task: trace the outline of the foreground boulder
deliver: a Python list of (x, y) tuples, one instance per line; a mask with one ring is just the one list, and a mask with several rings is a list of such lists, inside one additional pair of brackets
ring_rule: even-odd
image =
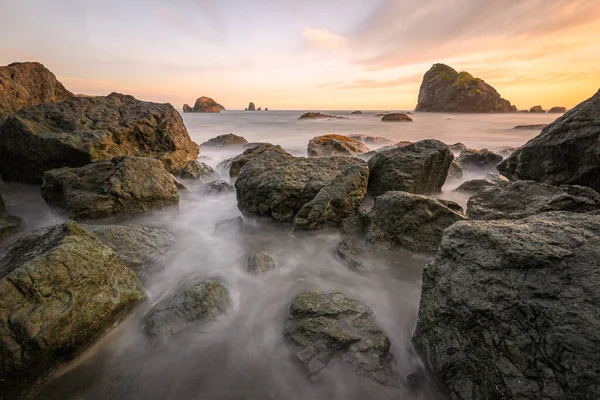
[(600, 210), (600, 193), (586, 187), (573, 185), (564, 185), (559, 187), (530, 181), (514, 181), (488, 187), (477, 192), (469, 199), (467, 207), (467, 214), (470, 219), (492, 220), (497, 219), (518, 219), (548, 211), (567, 211), (583, 213), (592, 211)]
[(246, 263), (247, 271), (251, 274), (257, 275), (261, 275), (267, 272), (276, 268), (276, 264), (273, 258), (267, 254), (263, 252), (259, 251), (255, 251), (248, 256)]
[(390, 351), (390, 340), (376, 323), (371, 309), (355, 299), (348, 298), (342, 293), (325, 294), (314, 289), (300, 294), (294, 298), (290, 307), (290, 314), (284, 330), (285, 339), (296, 352), (296, 358), (306, 366), (309, 376), (315, 375), (327, 367), (331, 360), (339, 361), (350, 372), (387, 386), (399, 386), (399, 380), (393, 372), (391, 362), (393, 357)]
[(500, 182), (496, 180), (486, 179), (472, 179), (474, 180), (465, 181), (453, 191), (468, 193), (472, 194), (476, 192), (485, 187), (496, 186), (500, 184)]
[(0, 240), (4, 237), (9, 235), (17, 230), (21, 226), (23, 222), (21, 218), (16, 216), (11, 215), (7, 212), (4, 201), (0, 194)]
[(442, 64), (434, 64), (430, 70), (425, 74), (419, 92), (418, 103), (414, 111), (433, 112), (467, 112), (480, 113), (503, 112), (516, 112), (516, 107), (510, 104), (510, 102), (502, 98), (494, 88), (486, 83), (482, 79), (476, 78), (467, 72), (458, 72), (449, 66)]
[(403, 191), (419, 194), (428, 194), (440, 192), (448, 174), (449, 169), (453, 159), (453, 155), (448, 146), (438, 140), (428, 139), (378, 152), (368, 161), (370, 172), (368, 191), (375, 196), (379, 196), (390, 190)]
[(115, 156), (140, 156), (160, 159), (170, 173), (178, 173), (188, 162), (198, 157), (198, 145), (191, 141), (180, 114), (169, 104), (162, 104), (139, 101), (131, 96), (113, 93), (107, 96), (73, 98), (61, 103), (48, 103), (22, 110), (8, 118), (5, 124), (0, 127), (0, 172), (5, 180), (12, 180), (39, 183), (45, 171), (62, 167), (79, 167), (90, 163), (109, 160)]
[(201, 147), (206, 148), (213, 148), (236, 147), (241, 147), (249, 142), (246, 139), (240, 136), (230, 133), (228, 134), (222, 135), (212, 138), (205, 142), (201, 144)]
[(308, 142), (307, 153), (309, 157), (347, 156), (354, 156), (365, 153), (369, 151), (368, 147), (359, 141), (346, 136), (333, 134), (329, 134), (315, 137)]
[(184, 104), (183, 109), (184, 112), (188, 112), (211, 113), (218, 113), (222, 110), (224, 110), (223, 106), (219, 104), (211, 98), (203, 96), (196, 100), (195, 104), (193, 108), (190, 107), (186, 104)]
[(36, 62), (17, 62), (4, 66), (0, 66), (0, 125), (11, 114), (15, 113), (21, 109), (31, 107), (39, 104), (61, 102), (75, 96), (69, 91), (56, 79), (55, 75), (41, 64)]
[(426, 365), (444, 388), (449, 398), (460, 400), (491, 399), (600, 399), (599, 372), (597, 367), (600, 363), (600, 300), (597, 289), (600, 284), (600, 216), (551, 211), (521, 220), (476, 221), (460, 222), (445, 231), (436, 259), (425, 267), (418, 322), (413, 340)]
[(381, 121), (386, 122), (412, 122), (412, 119), (405, 114), (401, 113), (389, 113), (382, 116)]
[(487, 149), (478, 150), (472, 149), (465, 149), (460, 154), (456, 161), (465, 169), (470, 170), (484, 169), (482, 170), (496, 170), (497, 164), (504, 160), (502, 156)]
[(166, 259), (170, 250), (175, 243), (175, 237), (167, 231), (163, 229), (152, 229), (140, 226), (132, 225), (121, 226), (119, 225), (92, 225), (82, 224), (81, 226), (114, 251), (121, 257), (127, 266), (141, 278), (145, 278), (148, 274), (164, 268)]
[(557, 185), (565, 184), (588, 186), (600, 192), (600, 90), (594, 96), (570, 110), (543, 129), (541, 133), (516, 151), (498, 166), (498, 171), (511, 180), (532, 180)]
[(144, 318), (144, 330), (151, 340), (161, 343), (170, 337), (190, 328), (195, 324), (205, 325), (211, 322), (215, 322), (219, 317), (229, 313), (232, 309), (233, 305), (228, 289), (219, 282), (214, 280), (209, 280), (185, 286), (177, 293), (153, 306)]
[(564, 113), (567, 111), (566, 107), (558, 106), (554, 106), (556, 107), (552, 107), (549, 111), (548, 109), (548, 113)]
[(277, 146), (267, 143), (249, 148), (239, 155), (231, 159), (226, 161), (228, 163), (229, 175), (232, 178), (237, 177), (239, 174), (241, 169), (245, 164), (254, 159), (261, 156), (266, 156), (274, 154), (291, 157), (291, 155), (278, 145)]
[(136, 157), (116, 157), (109, 161), (90, 164), (80, 168), (61, 168), (45, 172), (40, 194), (53, 210), (77, 219), (92, 219), (103, 218), (115, 215), (130, 215), (155, 211), (177, 206), (179, 202), (179, 197), (176, 184), (171, 174), (166, 171), (162, 163), (155, 159)]
[[(356, 158), (348, 157), (334, 157), (312, 158), (291, 157), (277, 154), (270, 154), (255, 159), (247, 163), (242, 169), (235, 183), (238, 207), (242, 212), (258, 216), (269, 216), (277, 220), (285, 222), (292, 222), (299, 211), (324, 189), (324, 193), (318, 199), (326, 204), (332, 196), (344, 196), (341, 188), (355, 189), (355, 185), (343, 183), (338, 186), (334, 184), (335, 180), (344, 178), (346, 171), (355, 166), (366, 166), (365, 162)], [(343, 205), (335, 210), (335, 219), (341, 218), (340, 212), (347, 208)], [(329, 210), (327, 206), (323, 211), (323, 218), (329, 218)], [(356, 172), (351, 175), (359, 179), (361, 174)], [(311, 219), (313, 225), (318, 222)]]
[(184, 168), (181, 173), (181, 178), (185, 179), (198, 180), (206, 181), (212, 178), (218, 174), (213, 168), (202, 162), (195, 160), (189, 162)]
[(43, 377), (61, 363), (72, 359), (93, 343), (121, 317), (130, 311), (145, 298), (141, 282), (117, 254), (72, 220), (62, 224), (27, 233), (2, 254), (0, 262), (0, 392), (8, 398), (21, 398), (16, 394), (9, 394), (30, 387), (37, 380)]

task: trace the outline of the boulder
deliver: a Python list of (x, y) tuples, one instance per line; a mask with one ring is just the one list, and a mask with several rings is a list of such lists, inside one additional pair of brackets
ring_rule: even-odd
[(229, 176), (233, 178), (238, 176), (243, 166), (250, 161), (258, 157), (265, 155), (277, 154), (291, 157), (291, 155), (278, 145), (276, 146), (266, 143), (249, 148), (239, 155), (229, 160)]
[(299, 120), (310, 119), (346, 119), (348, 118), (324, 114), (317, 112), (309, 112), (302, 115), (298, 118)]
[(155, 211), (177, 206), (179, 202), (179, 197), (176, 184), (171, 174), (165, 170), (164, 165), (156, 159), (137, 157), (116, 157), (109, 161), (90, 164), (80, 168), (61, 168), (48, 171), (44, 174), (41, 195), (53, 210), (77, 219), (92, 219), (103, 218), (115, 215), (130, 215)]
[(462, 151), (456, 161), (465, 169), (470, 170), (496, 170), (497, 164), (504, 160), (502, 156), (487, 149), (478, 150), (474, 149), (467, 149)]
[(366, 242), (369, 246), (379, 249), (403, 249), (422, 254), (433, 254), (437, 249), (444, 229), (458, 221), (467, 219), (462, 213), (462, 208), (454, 202), (439, 200), (420, 195), (397, 191), (389, 191), (384, 194), (375, 198), (375, 203), (372, 209), (363, 216)]
[(201, 192), (206, 195), (218, 195), (232, 193), (236, 190), (227, 182), (223, 180), (216, 180), (205, 184), (201, 188)]
[(196, 160), (189, 162), (184, 168), (181, 173), (181, 178), (185, 179), (200, 180), (204, 181), (208, 180), (219, 174), (213, 168), (206, 164)]
[(589, 187), (565, 185), (559, 187), (530, 181), (514, 181), (488, 187), (477, 192), (469, 200), (467, 206), (467, 214), (470, 219), (492, 220), (499, 219), (518, 219), (548, 211), (566, 211), (584, 213), (600, 209), (600, 194)]
[(597, 367), (600, 363), (600, 297), (597, 292), (600, 281), (600, 216), (562, 212), (552, 212), (535, 215), (521, 220), (475, 221), (460, 222), (445, 230), (436, 258), (424, 270), (419, 315), (413, 341), (425, 363), (451, 399), (464, 400), (489, 399), (600, 399), (600, 374)]
[(405, 114), (401, 113), (390, 113), (383, 115), (381, 121), (386, 122), (412, 122), (412, 119)]
[(455, 156), (461, 155), (460, 154), (460, 153), (468, 148), (466, 145), (460, 142), (458, 142), (456, 143), (448, 146)]
[(257, 275), (261, 275), (267, 272), (276, 268), (276, 264), (273, 258), (267, 254), (263, 252), (259, 251), (255, 251), (249, 255), (246, 262), (247, 271), (251, 274)]
[(212, 138), (205, 142), (200, 145), (202, 147), (214, 148), (235, 147), (241, 147), (245, 144), (248, 143), (246, 139), (240, 136), (238, 136), (232, 133), (222, 135)]
[(455, 160), (457, 159), (453, 159), (448, 172), (447, 180), (453, 180), (462, 179), (463, 177), (463, 167)]
[(556, 107), (552, 107), (549, 111), (548, 109), (548, 113), (564, 113), (567, 111), (566, 107), (558, 106), (554, 106)]
[(540, 105), (536, 105), (538, 106), (534, 106), (528, 111), (531, 113), (545, 113), (545, 112)]
[(8, 116), (22, 109), (45, 103), (52, 103), (61, 102), (73, 97), (75, 95), (69, 91), (56, 79), (55, 75), (41, 64), (36, 62), (17, 62), (4, 66), (0, 66), (0, 125), (4, 122)]
[(324, 135), (315, 137), (308, 142), (307, 152), (309, 157), (347, 156), (354, 156), (365, 153), (369, 151), (368, 147), (359, 141), (346, 136), (333, 134)]
[(353, 115), (362, 115), (362, 111), (356, 110), (358, 111), (354, 111), (349, 114)]
[(541, 133), (516, 151), (498, 166), (498, 171), (511, 180), (532, 180), (557, 185), (565, 184), (588, 186), (600, 192), (600, 90), (594, 96), (570, 110), (543, 129)]
[(140, 226), (132, 225), (120, 226), (122, 225), (93, 225), (81, 224), (81, 226), (110, 248), (120, 256), (128, 267), (140, 278), (145, 278), (147, 274), (164, 268), (166, 259), (169, 251), (175, 243), (175, 237), (167, 231), (163, 229), (152, 229)]
[(248, 111), (254, 111), (256, 110), (255, 106), (253, 102), (250, 102), (248, 107), (247, 108)]
[(146, 297), (140, 281), (117, 254), (72, 220), (62, 224), (34, 231), (24, 235), (0, 255), (0, 393), (14, 399), (22, 397), (16, 393), (22, 390), (29, 390), (36, 381), (43, 379), (60, 364), (72, 359), (93, 343)]
[(358, 134), (353, 134), (349, 135), (346, 135), (350, 138), (358, 141), (363, 143), (367, 145), (391, 145), (395, 143), (391, 140), (384, 137), (374, 136), (370, 136)]
[(486, 179), (472, 179), (464, 182), (453, 191), (468, 193), (472, 194), (476, 192), (485, 187), (496, 186), (500, 184), (500, 182), (494, 180)]
[(216, 321), (222, 316), (230, 313), (233, 307), (233, 302), (230, 296), (228, 289), (219, 282), (214, 280), (208, 280), (186, 285), (175, 294), (154, 305), (144, 317), (144, 330), (151, 340), (157, 342), (163, 342), (171, 337), (180, 333), (196, 324), (204, 325)]
[(476, 78), (467, 72), (458, 72), (449, 66), (442, 64), (434, 64), (430, 70), (425, 74), (419, 91), (418, 102), (415, 111), (430, 112), (457, 112), (480, 113), (503, 112), (517, 112), (516, 107), (511, 105), (509, 101), (502, 98), (494, 88), (486, 83), (481, 78)]
[[(225, 108), (219, 104), (211, 98), (203, 96), (197, 99), (193, 108), (190, 112), (209, 113), (218, 113)], [(184, 106), (184, 113), (185, 111), (185, 104)]]
[[(353, 189), (353, 185), (345, 180), (339, 186), (333, 183), (334, 180), (343, 180), (344, 175), (352, 166), (366, 166), (365, 162), (359, 159), (351, 157), (329, 157), (313, 158), (291, 157), (273, 153), (268, 155), (264, 155), (249, 162), (242, 168), (235, 183), (238, 208), (244, 213), (259, 216), (269, 216), (277, 220), (285, 222), (292, 222), (299, 211), (307, 204), (317, 197), (321, 190), (325, 190), (317, 199), (319, 204), (312, 203), (304, 212), (316, 207), (312, 214), (323, 211), (323, 218), (341, 218), (340, 212), (347, 209), (348, 204), (355, 200), (350, 199), (339, 206), (332, 204), (323, 209), (319, 208), (321, 204), (325, 205), (333, 196), (344, 195), (339, 191), (343, 188)], [(357, 178), (361, 175), (355, 172), (351, 175)], [(311, 224), (318, 224), (319, 221), (311, 220)], [(347, 194), (353, 196), (355, 192)]]
[(398, 387), (401, 383), (392, 368), (392, 355), (390, 351), (390, 340), (376, 322), (372, 310), (357, 300), (348, 297), (342, 293), (323, 294), (317, 290), (312, 290), (299, 294), (294, 298), (290, 307), (290, 314), (285, 326), (284, 335), (286, 340), (296, 353), (298, 360), (304, 364), (310, 377), (325, 369), (332, 360), (338, 361), (350, 372), (386, 386)]
[(362, 250), (352, 240), (346, 239), (339, 243), (337, 247), (337, 254), (340, 259), (346, 262), (346, 264), (350, 270), (360, 272), (364, 272), (368, 271), (364, 268), (362, 261), (360, 261), (359, 256)]
[(184, 104), (183, 107), (183, 111), (184, 113), (189, 112), (193, 112), (193, 108), (188, 105), (189, 104)]
[(505, 158), (509, 156), (517, 150), (517, 148), (512, 146), (504, 146), (506, 147), (501, 147), (495, 150), (495, 153)]
[(45, 171), (63, 167), (79, 167), (94, 162), (107, 161), (116, 156), (140, 156), (160, 159), (169, 172), (176, 174), (190, 161), (197, 158), (199, 149), (189, 136), (180, 114), (169, 104), (162, 104), (140, 101), (131, 96), (113, 93), (108, 96), (88, 97), (75, 97), (61, 103), (47, 103), (23, 110), (9, 117), (0, 128), (0, 172), (5, 180), (39, 183)]
[(368, 191), (376, 197), (390, 190), (404, 191), (419, 194), (428, 194), (440, 192), (448, 174), (449, 169), (453, 159), (453, 155), (448, 146), (437, 140), (430, 139), (420, 141), (404, 146), (399, 146), (379, 152), (368, 161), (370, 172)]
[(549, 125), (547, 124), (530, 124), (526, 125), (518, 125), (513, 128), (513, 129), (520, 130), (540, 130)]
[(5, 205), (4, 200), (0, 194), (0, 239), (9, 235), (13, 233), (22, 225), (23, 221), (20, 217), (15, 216), (8, 214)]

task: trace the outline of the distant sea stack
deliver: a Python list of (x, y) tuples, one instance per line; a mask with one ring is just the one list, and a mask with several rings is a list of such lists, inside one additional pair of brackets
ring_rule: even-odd
[(417, 107), (414, 111), (429, 112), (461, 112), (470, 113), (515, 112), (518, 110), (507, 100), (503, 99), (495, 89), (479, 78), (475, 78), (467, 72), (459, 72), (444, 64), (434, 64), (430, 70), (425, 74), (420, 88)]
[(250, 102), (248, 107), (247, 110), (250, 111), (255, 111), (256, 109), (256, 108), (253, 102)]
[(532, 108), (528, 111), (531, 113), (545, 113), (545, 110), (539, 105), (538, 105), (531, 107)]
[(223, 106), (214, 101), (213, 99), (208, 97), (202, 96), (196, 100), (194, 107), (192, 108), (187, 104), (183, 104), (183, 111), (186, 112), (213, 113), (218, 113), (225, 110)]
[(558, 106), (554, 106), (556, 107), (552, 107), (548, 112), (549, 113), (565, 113), (567, 111), (566, 108), (567, 107)]

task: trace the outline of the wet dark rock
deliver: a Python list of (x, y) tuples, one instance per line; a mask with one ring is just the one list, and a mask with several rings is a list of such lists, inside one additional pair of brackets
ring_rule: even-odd
[(207, 195), (218, 195), (232, 193), (236, 190), (227, 182), (223, 180), (216, 180), (205, 184), (201, 188), (201, 192)]
[(386, 122), (412, 122), (412, 119), (405, 114), (401, 113), (390, 113), (383, 115), (381, 121)]
[(566, 107), (558, 106), (554, 106), (556, 107), (552, 107), (549, 111), (548, 109), (548, 113), (564, 113), (567, 111)]
[(351, 372), (387, 386), (399, 387), (399, 380), (393, 371), (391, 363), (390, 340), (376, 323), (371, 309), (358, 301), (347, 297), (342, 293), (324, 294), (314, 289), (300, 294), (294, 298), (290, 307), (290, 314), (284, 330), (285, 339), (296, 352), (297, 359), (305, 365), (309, 376), (315, 375), (327, 367), (331, 360), (337, 360)]
[(448, 146), (455, 156), (461, 155), (459, 154), (464, 150), (468, 149), (468, 147), (464, 144), (460, 142)]
[(480, 190), (469, 199), (467, 207), (467, 214), (470, 219), (492, 220), (499, 219), (520, 219), (536, 214), (549, 211), (567, 211), (583, 213), (600, 209), (600, 194), (592, 189), (586, 187), (574, 185), (564, 185), (559, 187), (530, 181), (513, 181)]
[(356, 110), (358, 111), (354, 111), (349, 114), (353, 115), (362, 115), (362, 111)]
[(518, 125), (513, 128), (519, 130), (519, 129), (524, 130), (540, 130), (549, 125), (547, 124), (529, 124), (527, 125)]
[(238, 176), (243, 166), (250, 161), (258, 157), (276, 154), (284, 156), (293, 156), (278, 145), (276, 146), (267, 143), (251, 147), (246, 150), (241, 154), (229, 160), (228, 159), (229, 169), (226, 164), (223, 165), (224, 169), (228, 169), (230, 177), (233, 178)]
[(365, 153), (369, 151), (368, 147), (361, 142), (347, 136), (332, 134), (323, 135), (315, 137), (308, 142), (307, 153), (309, 157), (347, 156), (354, 156)]
[(61, 102), (73, 97), (75, 95), (69, 91), (56, 79), (55, 75), (41, 64), (36, 62), (17, 62), (4, 66), (0, 66), (0, 125), (10, 115), (24, 108), (28, 108), (43, 103), (52, 103)]
[(538, 106), (534, 106), (528, 111), (531, 113), (545, 113), (545, 112), (540, 105), (536, 105)]
[(160, 159), (170, 173), (178, 174), (188, 162), (198, 157), (198, 146), (190, 138), (181, 116), (170, 104), (162, 104), (140, 101), (131, 96), (113, 93), (108, 96), (86, 97), (75, 97), (60, 103), (46, 103), (22, 110), (8, 118), (0, 128), (0, 172), (5, 180), (39, 183), (45, 171), (63, 167), (78, 167), (95, 162), (107, 161), (116, 156), (134, 156)]
[(497, 181), (488, 179), (475, 179), (466, 181), (456, 188), (455, 191), (473, 194), (479, 190), (484, 187), (497, 186), (495, 185), (501, 184)]
[(205, 142), (200, 145), (202, 147), (213, 148), (236, 147), (242, 147), (243, 145), (248, 143), (246, 139), (240, 136), (238, 136), (232, 133), (228, 133), (230, 134), (220, 135), (214, 138), (212, 138)]
[(495, 153), (505, 158), (509, 156), (517, 150), (517, 148), (512, 146), (504, 146), (506, 147), (502, 147), (495, 150)]
[(145, 298), (141, 282), (117, 254), (72, 220), (62, 224), (34, 231), (24, 235), (0, 255), (0, 393), (14, 399), (20, 398), (21, 390), (29, 390), (37, 380), (43, 379), (62, 363), (71, 360), (92, 344), (121, 318)]
[(324, 114), (317, 112), (309, 112), (300, 116), (298, 119), (302, 120), (305, 119), (346, 119), (348, 118), (336, 116)]
[(222, 316), (230, 313), (233, 307), (233, 302), (230, 296), (228, 289), (219, 282), (214, 280), (206, 280), (198, 283), (185, 285), (182, 289), (172, 296), (161, 301), (152, 307), (144, 318), (144, 330), (152, 341), (162, 342), (173, 336), (182, 332), (196, 324), (206, 325), (216, 321)]
[(419, 194), (439, 193), (446, 179), (453, 157), (448, 145), (436, 140), (429, 139), (420, 141), (404, 146), (398, 146), (384, 151), (380, 151), (368, 161), (370, 172), (368, 191), (373, 195), (377, 196), (391, 190), (396, 190)]
[(206, 164), (199, 161), (195, 160), (189, 162), (184, 168), (181, 173), (181, 178), (186, 179), (206, 181), (212, 178), (218, 174), (213, 168)]
[(259, 251), (255, 251), (249, 255), (246, 262), (247, 271), (251, 274), (257, 275), (261, 275), (267, 272), (276, 268), (276, 264), (273, 258), (267, 254), (263, 252)]
[(346, 239), (339, 243), (337, 249), (337, 254), (340, 259), (344, 261), (350, 270), (361, 272), (365, 272), (366, 270), (359, 258), (361, 251), (358, 245), (351, 240)]
[(464, 169), (469, 170), (483, 169), (484, 170), (496, 170), (496, 165), (503, 160), (502, 156), (487, 149), (478, 150), (472, 149), (467, 149), (462, 151), (460, 155), (457, 159), (457, 161)]
[(138, 157), (116, 157), (109, 161), (90, 164), (80, 168), (61, 168), (45, 172), (40, 194), (54, 211), (78, 219), (92, 219), (103, 218), (115, 215), (130, 215), (151, 212), (177, 206), (179, 202), (179, 195), (174, 179), (161, 162), (155, 159)]
[(0, 239), (9, 235), (13, 233), (19, 229), (23, 222), (23, 220), (19, 217), (8, 214), (5, 205), (4, 200), (0, 194)]
[(455, 180), (462, 179), (463, 177), (463, 167), (455, 160), (457, 159), (453, 159), (448, 172), (447, 180)]
[(588, 186), (600, 192), (600, 90), (594, 96), (570, 110), (543, 129), (539, 135), (528, 142), (500, 164), (497, 170), (511, 180), (532, 180), (557, 185), (565, 184)]
[(600, 362), (600, 299), (597, 288), (600, 283), (600, 216), (562, 212), (553, 212), (535, 215), (521, 220), (471, 221), (457, 223), (445, 231), (436, 259), (425, 267), (418, 322), (413, 340), (426, 365), (444, 389), (449, 398), (460, 400), (493, 399), (600, 399), (600, 373), (597, 367)]
[(418, 102), (415, 111), (436, 112), (465, 112), (480, 113), (503, 112), (516, 112), (516, 107), (510, 104), (510, 102), (502, 98), (494, 88), (479, 78), (475, 78), (467, 72), (458, 72), (449, 66), (442, 64), (434, 64), (430, 70), (425, 74), (419, 92)]

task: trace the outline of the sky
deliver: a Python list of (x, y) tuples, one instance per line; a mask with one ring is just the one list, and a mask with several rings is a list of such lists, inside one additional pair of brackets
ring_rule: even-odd
[(521, 110), (535, 105), (572, 107), (595, 93), (600, 87), (600, 0), (234, 0), (3, 0), (0, 30), (0, 66), (16, 61), (39, 61), (52, 71), (65, 86), (74, 93), (103, 96), (117, 90), (147, 101), (169, 102), (180, 109), (185, 102), (192, 105), (197, 97), (208, 96), (230, 109), (243, 109), (251, 101), (264, 108), (306, 110), (370, 110), (411, 109), (415, 107), (423, 74), (435, 63), (441, 62), (483, 79)]

